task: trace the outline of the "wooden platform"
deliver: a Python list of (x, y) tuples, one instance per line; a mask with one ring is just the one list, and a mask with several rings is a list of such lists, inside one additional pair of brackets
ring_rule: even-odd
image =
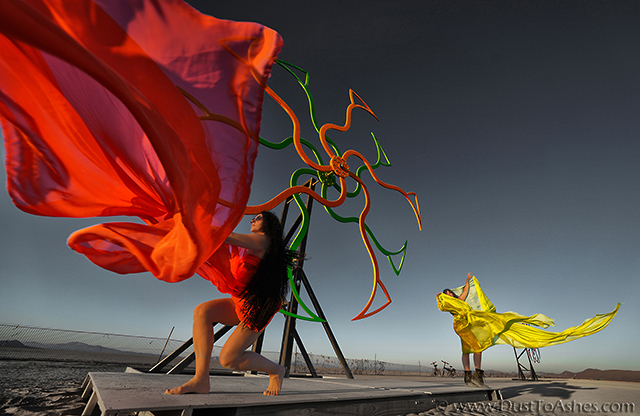
[(165, 389), (180, 385), (190, 379), (190, 375), (170, 375), (126, 372), (122, 373), (89, 373), (83, 385), (84, 392), (83, 397), (87, 404), (82, 415), (123, 416), (133, 412), (152, 416), (245, 415), (395, 415), (428, 410), (444, 403), (495, 400), (501, 400), (500, 389), (473, 389), (466, 387), (461, 379), (442, 379), (431, 377), (416, 377), (362, 376), (355, 379), (339, 378), (289, 378), (284, 380), (282, 393), (274, 397), (262, 395), (268, 384), (268, 377), (264, 375), (246, 375), (238, 377), (211, 376), (211, 392), (207, 394), (164, 395)]

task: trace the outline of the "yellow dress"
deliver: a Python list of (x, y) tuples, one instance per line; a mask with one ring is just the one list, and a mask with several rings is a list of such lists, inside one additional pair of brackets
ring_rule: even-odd
[[(540, 329), (555, 325), (553, 319), (541, 314), (526, 316), (513, 312), (497, 313), (495, 307), (481, 289), (477, 279), (473, 277), (470, 283), (468, 295), (465, 301), (441, 293), (437, 295), (438, 308), (442, 311), (449, 312), (454, 316), (454, 329), (461, 339), (463, 354), (482, 352), (493, 345), (508, 344), (516, 348), (537, 348), (560, 344), (593, 334), (605, 328), (613, 319), (619, 308), (620, 304), (611, 312), (604, 314), (598, 314), (577, 326), (571, 327), (561, 332), (553, 332)], [(458, 295), (462, 292), (463, 286), (452, 290)]]

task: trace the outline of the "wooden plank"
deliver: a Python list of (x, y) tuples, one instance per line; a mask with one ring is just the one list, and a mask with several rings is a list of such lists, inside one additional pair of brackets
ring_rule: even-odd
[(88, 375), (87, 375), (82, 384), (81, 388), (83, 391), (81, 398), (83, 401), (87, 401), (91, 394), (93, 390), (93, 383), (90, 376)]
[(350, 414), (385, 415), (423, 411), (429, 408), (440, 397), (452, 397), (459, 401), (491, 400), (491, 390), (469, 389), (458, 378), (457, 383), (427, 382), (426, 378), (416, 379), (381, 377), (366, 379), (325, 378), (319, 379), (284, 379), (282, 393), (277, 396), (266, 396), (262, 394), (270, 381), (266, 375), (247, 375), (240, 377), (211, 376), (212, 387), (210, 393), (198, 395), (164, 395), (165, 389), (180, 385), (189, 380), (192, 376), (139, 373), (90, 373), (93, 400), (98, 404), (103, 415), (133, 412), (149, 412), (157, 416), (203, 415), (214, 410), (218, 414), (249, 415)]
[(95, 408), (98, 403), (98, 395), (96, 391), (92, 391), (90, 396), (84, 409), (81, 415), (82, 416), (89, 416), (93, 414)]

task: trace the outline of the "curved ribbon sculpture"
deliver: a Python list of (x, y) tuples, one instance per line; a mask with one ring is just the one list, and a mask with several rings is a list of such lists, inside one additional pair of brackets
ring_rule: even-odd
[[(323, 164), (319, 153), (307, 141), (303, 142), (312, 149), (317, 161), (316, 163), (307, 155), (302, 145), (300, 122), (295, 113), (278, 94), (265, 84), (265, 90), (286, 112), (292, 121), (293, 129), (292, 141), (298, 154), (306, 164), (317, 172), (317, 176), (323, 179), (323, 191), (321, 196), (307, 187), (294, 184), (293, 180), (290, 188), (283, 191), (269, 201), (255, 206), (246, 206), (245, 215), (253, 215), (265, 210), (269, 210), (277, 206), (287, 198), (293, 196), (303, 213), (304, 226), (290, 247), (296, 250), (308, 226), (308, 216), (299, 198), (299, 194), (308, 194), (328, 209), (334, 208), (344, 203), (347, 197), (346, 178), (355, 179), (357, 186), (354, 196), (362, 189), (365, 196), (365, 205), (357, 220), (361, 236), (370, 257), (374, 273), (372, 291), (368, 301), (363, 309), (353, 320), (363, 319), (381, 311), (391, 303), (391, 298), (381, 279), (378, 262), (367, 235), (373, 235), (365, 224), (366, 217), (370, 209), (370, 197), (366, 185), (360, 177), (361, 172), (366, 169), (377, 184), (400, 193), (405, 197), (411, 206), (421, 230), (421, 216), (416, 192), (406, 192), (399, 187), (384, 182), (374, 173), (374, 167), (380, 166), (380, 156), (381, 148), (375, 139), (378, 152), (378, 161), (373, 165), (361, 154), (354, 150), (348, 150), (341, 155), (335, 145), (327, 136), (328, 130), (349, 131), (353, 109), (362, 109), (377, 119), (376, 115), (358, 94), (349, 89), (350, 104), (347, 106), (345, 122), (342, 126), (328, 122), (318, 128), (312, 98), (308, 88), (308, 73), (301, 69), (283, 61), (276, 61), (293, 75), (304, 89), (310, 103), (312, 121), (318, 133), (322, 146), (330, 159), (329, 165)], [(340, 196), (334, 200), (327, 200), (325, 183), (333, 183), (333, 176), (338, 177)], [(370, 313), (369, 310), (375, 298), (378, 287), (382, 289), (386, 298), (386, 303)], [(358, 158), (364, 165), (359, 167), (355, 173), (351, 171), (347, 162), (350, 157)], [(295, 285), (291, 284), (292, 289), (296, 298), (306, 312), (313, 316), (312, 320), (318, 320), (317, 316), (311, 313), (295, 291)], [(290, 67), (306, 72), (305, 83), (291, 71)], [(383, 249), (396, 273), (400, 273), (389, 257), (394, 254)], [(348, 223), (354, 219), (343, 218), (330, 211), (333, 217)], [(245, 63), (250, 63), (227, 47), (229, 52)], [(382, 248), (374, 238), (377, 247)], [(415, 203), (409, 197), (414, 196)], [(354, 97), (361, 103), (356, 103)], [(406, 250), (406, 244), (401, 251)], [(225, 46), (224, 41), (220, 45)]]
[[(378, 160), (373, 165), (357, 151), (349, 150), (341, 154), (336, 145), (327, 136), (328, 130), (348, 131), (351, 123), (353, 109), (363, 109), (377, 119), (370, 107), (352, 90), (349, 91), (350, 103), (347, 107), (345, 123), (341, 126), (330, 123), (319, 126), (316, 119), (312, 96), (308, 88), (308, 73), (300, 68), (285, 62), (275, 61), (293, 75), (303, 88), (310, 102), (311, 117), (323, 147), (330, 159), (329, 165), (325, 165), (320, 154), (313, 145), (301, 137), (300, 122), (293, 110), (269, 87), (265, 85), (265, 91), (288, 113), (293, 125), (293, 135), (279, 144), (269, 142), (261, 138), (261, 143), (272, 148), (281, 149), (293, 143), (300, 157), (311, 169), (298, 169), (292, 176), (290, 187), (263, 204), (245, 207), (245, 215), (254, 215), (265, 210), (271, 210), (289, 197), (293, 196), (302, 212), (303, 223), (290, 248), (296, 250), (308, 229), (309, 217), (299, 195), (304, 194), (309, 195), (324, 206), (333, 218), (342, 222), (358, 222), (360, 233), (371, 260), (374, 273), (372, 292), (364, 308), (353, 320), (361, 319), (374, 315), (388, 306), (391, 302), (390, 296), (380, 277), (379, 265), (369, 239), (373, 240), (376, 247), (386, 255), (396, 275), (400, 272), (404, 259), (407, 243), (398, 251), (390, 252), (381, 246), (365, 222), (371, 205), (368, 189), (361, 177), (361, 173), (366, 170), (370, 173), (375, 182), (384, 187), (401, 193), (410, 204), (421, 229), (421, 218), (417, 195), (413, 192), (408, 193), (396, 186), (385, 183), (375, 174), (374, 169), (382, 165), (391, 166), (376, 138), (372, 133), (378, 152)], [(365, 205), (359, 216), (346, 218), (337, 215), (332, 209), (343, 204), (347, 197), (354, 197), (359, 194), (362, 189), (365, 196)], [(226, 123), (240, 129), (240, 125), (233, 121), (212, 113), (192, 96), (184, 92), (185, 96), (195, 103), (205, 114), (199, 117), (203, 120), (214, 120)], [(317, 176), (322, 183), (321, 195), (305, 186), (296, 185), (298, 179), (303, 173)], [(281, 312), (301, 319), (321, 321), (304, 303), (297, 292), (290, 272), (291, 288), (297, 300), (310, 318), (282, 310)], [(386, 297), (386, 303), (369, 313), (379, 286)], [(364, 163), (355, 172), (351, 171), (347, 161), (348, 157), (356, 157)], [(339, 198), (333, 200), (326, 199), (328, 187), (336, 187), (340, 192)], [(346, 177), (356, 181), (356, 188), (352, 193), (347, 192)], [(394, 265), (390, 256), (403, 253), (399, 268)], [(304, 83), (290, 68), (304, 72), (306, 76)], [(312, 160), (306, 153), (303, 145), (311, 149), (316, 161)], [(385, 163), (380, 162), (383, 154), (385, 158)], [(415, 204), (409, 197), (415, 197)], [(243, 59), (237, 54), (237, 59)], [(356, 103), (354, 97), (361, 103)], [(339, 185), (334, 181), (338, 179)]]
[[(330, 165), (323, 165), (317, 151), (314, 150), (318, 163), (311, 160), (304, 151), (300, 134), (300, 124), (295, 114), (287, 104), (273, 91), (267, 86), (266, 90), (287, 113), (293, 122), (293, 142), (298, 153), (304, 162), (310, 167), (316, 170), (323, 183), (322, 197), (307, 189), (303, 191), (324, 205), (333, 217), (342, 222), (348, 222), (357, 221), (362, 239), (369, 254), (374, 272), (372, 292), (364, 308), (353, 320), (361, 319), (374, 315), (388, 306), (391, 302), (390, 296), (380, 277), (379, 266), (367, 235), (371, 236), (378, 248), (386, 254), (394, 270), (398, 274), (403, 262), (406, 243), (400, 251), (393, 253), (384, 250), (379, 244), (365, 223), (367, 215), (370, 209), (370, 199), (367, 187), (360, 177), (362, 171), (366, 169), (371, 175), (375, 182), (384, 187), (399, 192), (407, 199), (413, 210), (421, 229), (421, 217), (417, 195), (413, 192), (408, 193), (396, 186), (388, 184), (380, 180), (374, 172), (374, 168), (381, 165), (380, 157), (383, 152), (374, 136), (378, 152), (378, 160), (372, 166), (367, 159), (355, 150), (349, 150), (341, 155), (335, 145), (326, 135), (328, 130), (347, 131), (351, 124), (352, 111), (357, 108), (363, 109), (377, 119), (374, 113), (369, 107), (353, 90), (349, 90), (350, 102), (346, 110), (346, 120), (342, 126), (330, 123), (325, 124), (318, 128), (312, 99), (308, 89), (308, 73), (306, 77), (304, 84), (296, 75), (296, 78), (307, 94), (310, 103), (312, 121), (317, 130), (323, 147), (330, 159)], [(343, 203), (347, 195), (346, 188), (346, 177), (356, 180), (357, 187), (351, 196), (355, 196), (362, 188), (365, 196), (365, 205), (359, 217), (345, 218), (340, 217), (330, 209)], [(339, 181), (340, 198), (330, 202), (326, 198), (327, 185), (333, 185), (333, 174)], [(386, 298), (386, 303), (373, 311), (369, 312), (375, 298), (378, 286), (382, 289)], [(357, 169), (355, 173), (350, 170), (347, 160), (351, 155), (359, 159), (365, 164)], [(390, 256), (403, 251), (401, 265), (396, 270)], [(260, 206), (269, 206), (274, 203), (278, 204), (282, 201), (279, 196)], [(354, 96), (359, 100), (361, 104), (355, 104)], [(276, 61), (282, 65), (292, 66), (281, 61)], [(415, 204), (409, 197), (415, 197)], [(303, 207), (299, 200), (297, 205)]]

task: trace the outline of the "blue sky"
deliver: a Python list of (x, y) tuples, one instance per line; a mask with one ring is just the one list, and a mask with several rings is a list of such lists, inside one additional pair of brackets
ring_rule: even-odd
[[(357, 322), (350, 321), (364, 306), (370, 294), (373, 276), (370, 261), (355, 225), (335, 222), (316, 204), (311, 221), (305, 269), (345, 356), (411, 364), (445, 360), (460, 368), (459, 338), (453, 333), (451, 316), (436, 309), (435, 295), (443, 289), (463, 284), (468, 271), (474, 274), (499, 311), (515, 311), (526, 315), (541, 312), (555, 319), (558, 331), (623, 304), (612, 324), (598, 334), (563, 345), (544, 348), (536, 371), (580, 371), (586, 368), (640, 370), (635, 351), (640, 344), (637, 326), (640, 259), (640, 146), (639, 142), (640, 4), (634, 1), (471, 1), (267, 2), (239, 0), (231, 3), (192, 2), (199, 10), (220, 18), (260, 22), (280, 32), (286, 44), (279, 58), (309, 70), (319, 121), (343, 124), (349, 88), (354, 89), (378, 115), (379, 122), (363, 112), (356, 113), (351, 133), (330, 135), (343, 150), (354, 149), (375, 161), (371, 132), (375, 133), (393, 166), (376, 171), (381, 179), (419, 194), (424, 229), (419, 232), (410, 207), (400, 195), (380, 188), (364, 174), (373, 200), (368, 223), (383, 245), (392, 250), (409, 241), (404, 270), (396, 277), (380, 254), (381, 276), (394, 302), (380, 314)], [(165, 337), (175, 325), (174, 338), (189, 339), (192, 309), (196, 304), (220, 296), (211, 284), (197, 276), (178, 284), (163, 283), (147, 273), (123, 276), (102, 270), (65, 246), (69, 233), (100, 221), (96, 219), (41, 218), (19, 212), (5, 193), (0, 195), (0, 322), (69, 329)], [(250, 203), (262, 203), (286, 187), (292, 171), (304, 165), (293, 150), (260, 149)], [(288, 118), (269, 98), (265, 99), (261, 136), (278, 141), (292, 134)], [(305, 119), (307, 113), (305, 96), (286, 72), (276, 67), (269, 83)], [(332, 348), (320, 325), (301, 321), (297, 326), (309, 352), (332, 355)], [(516, 371), (513, 349), (500, 345), (484, 352), (484, 369)], [(278, 315), (267, 331), (265, 349), (279, 351), (283, 318)], [(364, 202), (358, 197), (338, 210), (342, 215), (358, 215)], [(309, 121), (304, 120), (302, 136), (315, 142)], [(237, 230), (249, 231), (247, 220)]]

